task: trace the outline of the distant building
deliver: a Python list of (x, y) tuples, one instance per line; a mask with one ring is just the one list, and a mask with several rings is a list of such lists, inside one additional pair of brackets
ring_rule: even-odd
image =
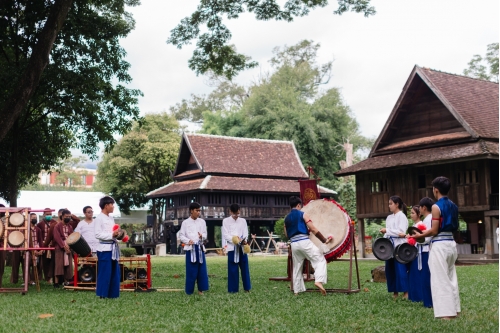
[(42, 185), (58, 186), (77, 187), (82, 187), (91, 188), (95, 182), (97, 174), (97, 170), (93, 169), (78, 168), (74, 168), (65, 172), (61, 173), (53, 171), (53, 172), (42, 170), (39, 175), (39, 183)]

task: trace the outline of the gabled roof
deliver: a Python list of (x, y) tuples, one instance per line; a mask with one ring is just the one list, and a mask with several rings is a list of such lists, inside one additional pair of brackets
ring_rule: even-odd
[[(285, 194), (296, 194), (300, 193), (300, 185), (297, 180), (281, 179), (253, 178), (237, 177), (206, 176), (205, 178), (201, 178), (170, 183), (166, 186), (150, 192), (146, 196), (149, 198), (163, 197), (172, 194), (180, 194), (198, 190), (239, 192), (240, 191), (263, 192)], [(336, 192), (325, 187), (319, 186), (320, 193), (327, 196), (336, 194)]]
[(476, 79), (415, 66), (406, 83), (401, 94), (390, 115), (384, 127), (371, 150), (369, 157), (376, 156), (378, 152), (387, 151), (392, 148), (418, 146), (425, 143), (430, 144), (446, 143), (446, 136), (435, 136), (435, 142), (430, 136), (395, 143), (382, 144), (382, 140), (386, 140), (390, 130), (398, 129), (395, 121), (399, 115), (405, 112), (404, 102), (408, 100), (417, 100), (420, 96), (415, 92), (418, 82), (424, 82), (426, 89), (430, 90), (451, 115), (446, 121), (450, 122), (450, 118), (456, 122), (455, 129), (443, 132), (449, 134), (449, 139), (454, 140), (459, 136), (464, 139), (476, 140), (480, 138), (499, 140), (499, 92), (497, 83)]
[(301, 162), (293, 142), (289, 141), (265, 140), (260, 139), (242, 138), (197, 134), (190, 134), (184, 133), (182, 138), (181, 149), (174, 174), (174, 178), (184, 177), (184, 179), (195, 176), (209, 175), (234, 175), (254, 177), (284, 178), (289, 179), (307, 178), (308, 176)]

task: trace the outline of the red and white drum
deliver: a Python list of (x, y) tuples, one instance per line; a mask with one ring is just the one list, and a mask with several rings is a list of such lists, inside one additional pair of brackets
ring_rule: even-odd
[[(343, 207), (334, 200), (322, 199), (311, 201), (301, 209), (306, 213), (324, 237), (333, 236), (333, 241), (325, 245), (329, 248), (329, 251), (325, 253), (325, 259), (329, 262), (340, 257), (350, 249), (351, 245), (351, 240), (350, 229), (351, 219)], [(321, 242), (311, 233), (309, 237), (312, 242), (319, 248), (322, 248)]]

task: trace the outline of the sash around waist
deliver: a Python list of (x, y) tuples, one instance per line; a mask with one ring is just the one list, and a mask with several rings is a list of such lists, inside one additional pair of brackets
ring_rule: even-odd
[(452, 232), (442, 232), (432, 238), (431, 242), (433, 243), (439, 241), (454, 241), (453, 234)]
[(291, 243), (296, 242), (304, 240), (309, 239), (309, 236), (305, 234), (299, 234), (292, 236), (290, 239)]

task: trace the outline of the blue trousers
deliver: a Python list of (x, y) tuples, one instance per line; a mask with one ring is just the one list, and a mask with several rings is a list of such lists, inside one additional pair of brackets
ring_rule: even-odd
[(430, 272), (428, 264), (429, 252), (422, 252), (421, 254), (422, 268), (419, 272), (418, 267), (418, 257), (410, 263), (409, 270), (409, 292), (408, 296), (409, 300), (416, 302), (423, 302), (425, 307), (432, 308), (432, 298), (430, 280)]
[(409, 288), (408, 284), (408, 280), (407, 265), (397, 262), (393, 257), (385, 262), (385, 271), (387, 283), (388, 292), (408, 292)]
[(105, 298), (118, 298), (120, 291), (120, 271), (119, 264), (118, 260), (112, 260), (112, 251), (108, 251), (100, 252), (98, 250), (97, 255), (98, 260), (97, 267), (96, 295)]
[(186, 264), (186, 271), (185, 290), (186, 294), (191, 295), (194, 291), (195, 282), (198, 286), (198, 291), (207, 291), (209, 288), (207, 267), (204, 252), (202, 252), (203, 262), (201, 265), (199, 262), (199, 253), (200, 252), (196, 251), (196, 262), (194, 263), (191, 262), (191, 250), (185, 252)]
[(234, 251), (228, 251), (228, 292), (235, 293), (239, 291), (239, 270), (241, 270), (242, 279), (244, 291), (248, 291), (251, 289), (251, 285), (249, 269), (248, 258), (247, 254), (243, 254), (241, 247), (237, 247), (239, 248), (239, 263), (234, 263)]

